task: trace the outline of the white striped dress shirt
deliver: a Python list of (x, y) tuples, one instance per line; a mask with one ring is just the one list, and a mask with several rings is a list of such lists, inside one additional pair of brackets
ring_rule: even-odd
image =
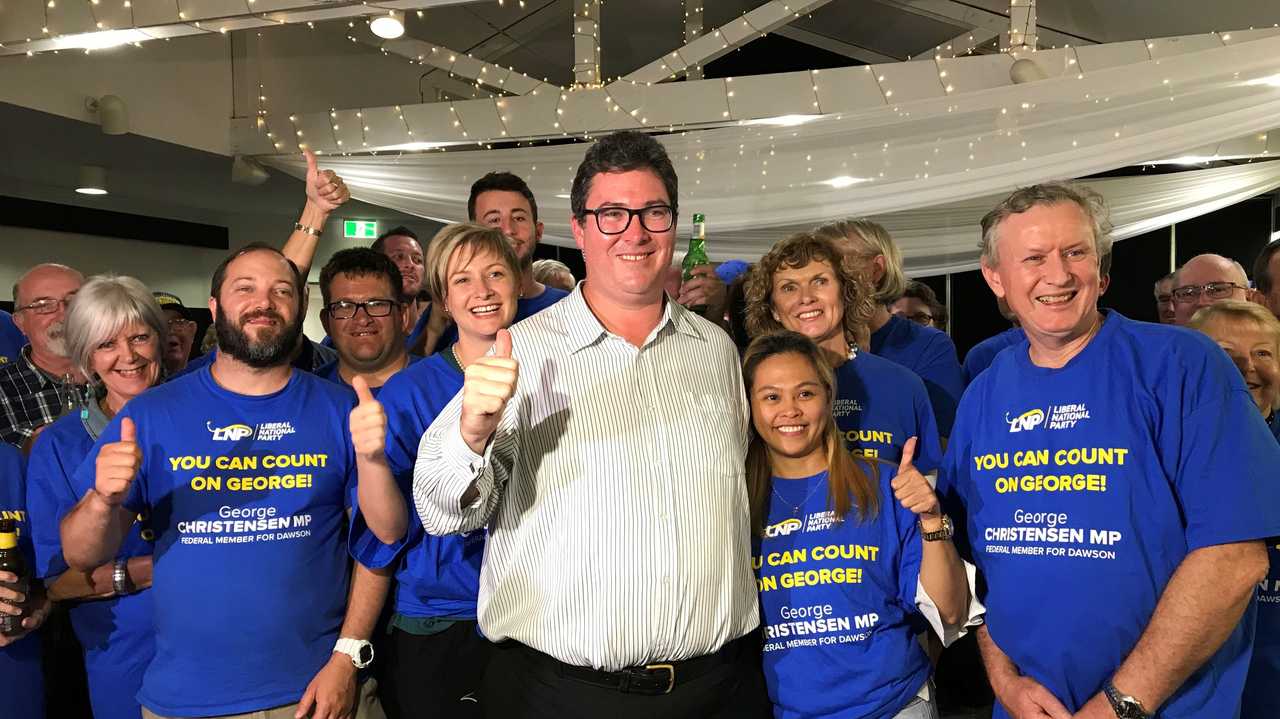
[[(461, 392), (438, 416), (421, 440), (412, 486), (416, 508), (428, 533), (447, 534), (489, 527), (480, 584), (477, 621), (491, 641), (513, 639), (570, 664), (612, 670), (709, 654), (758, 626), (756, 587), (750, 563), (749, 517), (744, 476), (748, 410), (735, 348), (723, 330), (668, 300), (659, 323), (640, 348), (606, 331), (587, 305), (579, 287), (563, 301), (511, 327), (514, 357), (519, 363), (519, 384), (483, 457), (471, 451), (459, 433)], [(461, 496), (474, 484), (481, 494), (469, 507), (460, 508)]]

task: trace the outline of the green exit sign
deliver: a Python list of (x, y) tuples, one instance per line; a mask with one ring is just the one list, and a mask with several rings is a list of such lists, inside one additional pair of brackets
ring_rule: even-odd
[(367, 239), (372, 240), (378, 238), (377, 222), (369, 220), (344, 220), (344, 237), (350, 239)]

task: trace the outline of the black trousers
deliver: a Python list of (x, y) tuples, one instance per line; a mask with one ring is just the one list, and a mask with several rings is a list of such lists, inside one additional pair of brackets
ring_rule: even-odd
[(481, 705), (486, 718), (499, 719), (766, 719), (772, 716), (763, 677), (759, 641), (749, 641), (735, 661), (725, 663), (690, 681), (677, 684), (671, 693), (653, 696), (620, 692), (561, 675), (550, 658), (538, 658), (525, 648), (510, 641), (496, 647), (485, 674), (481, 694)]
[(484, 673), (494, 646), (478, 633), (476, 621), (460, 621), (443, 632), (432, 635), (415, 635), (393, 628), (382, 647), (381, 666), (379, 673), (379, 698), (389, 719), (472, 719), (482, 716), (477, 696)]

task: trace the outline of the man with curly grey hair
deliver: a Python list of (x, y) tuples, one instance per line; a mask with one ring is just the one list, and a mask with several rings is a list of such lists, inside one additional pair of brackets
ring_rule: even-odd
[(1280, 487), (1272, 476), (1280, 451), (1227, 356), (1206, 337), (1161, 325), (1136, 322), (1098, 306), (1110, 244), (1106, 211), (1099, 196), (1086, 189), (1055, 183), (1017, 190), (982, 219), (982, 274), (997, 297), (1005, 299), (1026, 333), (1026, 339), (1004, 351), (967, 388), (937, 485), (964, 546), (985, 578), (986, 623), (977, 638), (998, 704), (995, 716), (1103, 719), (1152, 717), (1226, 717), (1238, 715), (1254, 628), (1254, 589), (1269, 567), (1263, 539), (1280, 534)]

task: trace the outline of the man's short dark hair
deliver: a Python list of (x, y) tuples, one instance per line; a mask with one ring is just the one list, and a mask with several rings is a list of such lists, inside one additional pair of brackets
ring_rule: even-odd
[(385, 252), (384, 247), (387, 239), (394, 236), (403, 236), (408, 237), (422, 245), (416, 233), (404, 226), (398, 226), (380, 235), (371, 245), (370, 249), (380, 253)]
[(673, 212), (678, 212), (678, 180), (675, 170), (663, 145), (648, 134), (628, 130), (603, 137), (590, 148), (578, 168), (572, 187), (570, 199), (572, 215), (580, 221), (585, 217), (585, 204), (595, 175), (602, 173), (624, 172), (647, 169), (655, 173), (662, 182), (668, 195)]
[(1274, 286), (1274, 280), (1269, 273), (1269, 266), (1272, 258), (1280, 249), (1280, 239), (1270, 241), (1261, 251), (1253, 264), (1253, 279), (1257, 290), (1264, 294), (1269, 294)]
[(402, 275), (395, 263), (383, 253), (370, 248), (361, 248), (357, 247), (340, 250), (334, 254), (321, 270), (319, 281), (323, 302), (326, 307), (331, 303), (330, 287), (335, 277), (339, 275), (358, 277), (381, 277), (387, 281), (394, 295), (391, 299), (405, 301), (401, 295), (402, 285)]
[(534, 196), (526, 181), (511, 172), (501, 171), (488, 173), (471, 185), (467, 209), (470, 222), (476, 222), (476, 202), (479, 195), (484, 192), (491, 191), (503, 191), (519, 193), (527, 200), (530, 206), (534, 223), (538, 222), (538, 207)]
[(225, 277), (228, 266), (235, 260), (252, 252), (263, 251), (278, 255), (287, 262), (292, 271), (293, 283), (301, 311), (305, 290), (305, 280), (294, 262), (283, 254), (281, 250), (269, 244), (261, 242), (252, 242), (234, 251), (229, 255), (216, 267), (212, 277), (210, 296), (215, 299), (220, 299), (220, 293)]

